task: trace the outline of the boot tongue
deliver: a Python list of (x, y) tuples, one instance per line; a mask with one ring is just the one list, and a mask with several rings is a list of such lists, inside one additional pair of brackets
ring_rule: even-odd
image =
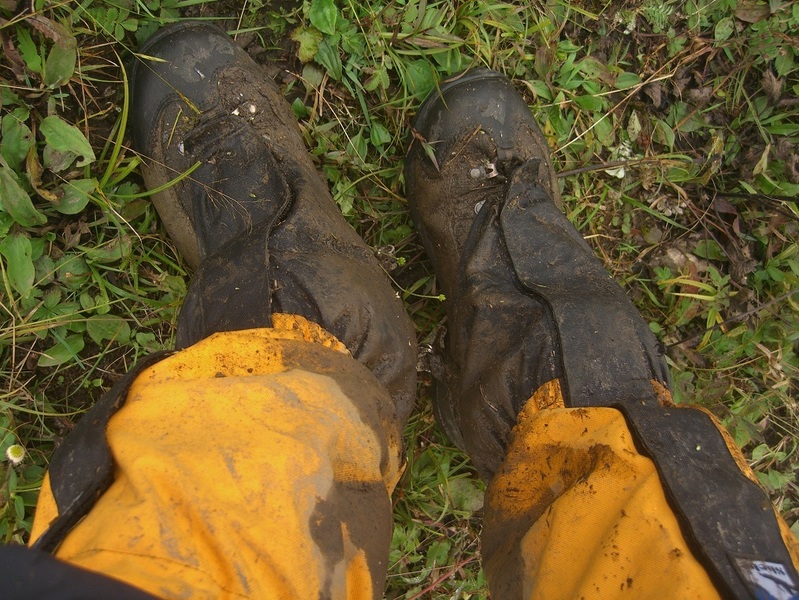
[(288, 210), (292, 197), (287, 181), (278, 167), (272, 151), (258, 133), (240, 117), (235, 115), (206, 116), (182, 142), (182, 152), (193, 161), (202, 163), (191, 175), (190, 205), (184, 207), (191, 219), (198, 236), (201, 258), (212, 255), (232, 240), (250, 232), (261, 223), (275, 224)]
[(538, 161), (528, 161), (514, 172), (500, 215), (502, 236), (517, 278), (524, 288), (546, 302), (552, 313), (563, 363), (567, 406), (607, 406), (626, 401), (637, 401), (653, 397), (652, 379), (668, 383), (668, 370), (656, 340), (621, 288), (609, 275), (588, 245), (540, 185)]

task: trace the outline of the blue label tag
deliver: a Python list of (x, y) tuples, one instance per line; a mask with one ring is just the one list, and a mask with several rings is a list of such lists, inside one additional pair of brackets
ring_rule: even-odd
[(736, 557), (735, 562), (739, 572), (756, 599), (757, 600), (799, 600), (799, 582), (796, 581), (788, 567), (781, 563), (762, 560)]

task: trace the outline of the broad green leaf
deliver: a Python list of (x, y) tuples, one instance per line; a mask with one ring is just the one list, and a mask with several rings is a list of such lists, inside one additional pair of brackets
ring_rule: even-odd
[(295, 98), (291, 105), (292, 110), (296, 118), (299, 120), (305, 119), (310, 113), (310, 111), (304, 104), (301, 98)]
[(21, 495), (16, 495), (14, 498), (14, 504), (15, 514), (18, 521), (23, 521), (25, 516), (25, 511), (24, 500)]
[(347, 148), (347, 154), (361, 163), (365, 160), (367, 152), (368, 146), (366, 138), (359, 132), (350, 138)]
[(49, 246), (49, 242), (45, 238), (36, 236), (36, 237), (31, 238), (32, 257), (34, 261), (35, 261), (42, 257), (46, 246)]
[(544, 81), (538, 80), (533, 80), (528, 82), (533, 92), (536, 96), (541, 98), (545, 100), (552, 101), (552, 96), (551, 91), (548, 86)]
[(12, 217), (7, 213), (2, 211), (2, 208), (0, 208), (0, 238), (7, 235), (11, 228), (15, 223)]
[(95, 315), (89, 318), (86, 323), (86, 329), (88, 334), (94, 342), (99, 345), (105, 340), (110, 340), (115, 341), (121, 344), (125, 344), (130, 341), (131, 331), (129, 324), (125, 320), (118, 316), (108, 314), (106, 315)]
[(338, 49), (337, 44), (331, 43), (331, 39), (325, 39), (319, 44), (319, 48), (314, 59), (326, 69), (330, 77), (339, 82), (342, 77), (342, 65)]
[(585, 80), (581, 86), (586, 95), (593, 96), (600, 95), (603, 90), (600, 84), (594, 81)]
[(104, 264), (109, 263), (116, 262), (130, 255), (132, 247), (132, 242), (130, 236), (119, 236), (100, 246), (86, 249), (85, 256), (88, 261)]
[(48, 255), (44, 255), (39, 258), (34, 260), (34, 266), (36, 270), (35, 279), (39, 282), (38, 286), (43, 286), (50, 283), (54, 280), (56, 267), (55, 266), (55, 261)]
[(0, 87), (0, 106), (9, 109), (14, 106), (24, 106), (18, 95), (6, 87)]
[(694, 254), (702, 258), (720, 261), (726, 261), (727, 257), (717, 242), (713, 240), (703, 240), (698, 242), (694, 250)]
[(61, 172), (69, 168), (78, 156), (71, 152), (64, 152), (56, 150), (51, 146), (47, 145), (43, 152), (43, 162), (45, 167), (56, 173)]
[(375, 123), (371, 128), (370, 135), (370, 140), (374, 146), (380, 146), (390, 142), (392, 139), (391, 135), (385, 127), (379, 123)]
[(477, 483), (469, 479), (456, 479), (449, 482), (449, 494), (453, 505), (456, 509), (472, 513), (478, 511), (483, 507), (484, 499), (484, 493)]
[(132, 242), (130, 236), (120, 236), (101, 246), (93, 248), (87, 249), (85, 255), (88, 260), (99, 263), (109, 263), (116, 262), (130, 255), (132, 247)]
[(30, 33), (27, 29), (17, 26), (17, 47), (26, 65), (32, 72), (41, 74), (43, 66), (42, 57), (40, 53), (39, 48), (32, 39)]
[(0, 253), (6, 260), (7, 271), (9, 282), (22, 298), (28, 297), (35, 281), (35, 270), (32, 258), (32, 252), (30, 240), (27, 236), (17, 233), (5, 237), (0, 244)]
[(638, 85), (641, 81), (640, 77), (636, 73), (622, 72), (617, 76), (616, 80), (615, 85), (617, 89), (626, 89)]
[(469, 60), (458, 48), (452, 48), (445, 52), (437, 52), (432, 57), (435, 62), (441, 67), (444, 72), (453, 73), (464, 70), (469, 65)]
[(87, 291), (80, 294), (79, 301), (82, 309), (87, 310), (93, 309), (96, 305), (96, 299)]
[(406, 70), (408, 91), (417, 98), (421, 99), (427, 96), (435, 84), (435, 78), (431, 66), (428, 61), (420, 59), (413, 62), (408, 66)]
[(673, 130), (665, 121), (658, 119), (654, 119), (655, 126), (652, 137), (654, 141), (663, 145), (672, 150), (675, 142), (675, 134)]
[(85, 208), (90, 199), (90, 194), (95, 191), (97, 184), (96, 179), (79, 179), (66, 182), (63, 186), (64, 195), (58, 202), (54, 203), (55, 209), (62, 213), (70, 215), (79, 213)]
[(576, 66), (579, 71), (588, 78), (594, 80), (600, 80), (609, 76), (609, 71), (607, 66), (602, 62), (594, 57), (590, 56), (580, 61)]
[(775, 69), (778, 77), (784, 77), (790, 74), (795, 68), (794, 58), (791, 51), (791, 48), (787, 47), (783, 51), (778, 53), (774, 60)]
[(35, 208), (28, 193), (19, 185), (15, 173), (5, 165), (0, 164), (0, 203), (2, 207), (16, 222), (25, 227), (31, 227), (44, 224), (47, 220), (45, 216), (38, 212)]
[(47, 143), (44, 154), (44, 160), (45, 166), (56, 172), (63, 170), (69, 167), (75, 159), (80, 159), (75, 163), (75, 167), (82, 167), (95, 161), (96, 157), (88, 141), (78, 128), (69, 124), (55, 114), (47, 117), (41, 122), (40, 129)]
[(37, 363), (39, 367), (51, 367), (60, 365), (76, 358), (78, 353), (83, 349), (85, 344), (82, 335), (77, 334), (67, 336), (42, 354), (39, 358)]
[(680, 122), (678, 130), (683, 133), (690, 133), (701, 129), (707, 127), (707, 123), (702, 116), (692, 112), (692, 114)]
[(602, 98), (596, 96), (582, 95), (584, 96), (579, 96), (574, 99), (577, 104), (583, 109), (595, 112), (602, 111), (603, 109), (603, 102)]
[(345, 180), (336, 184), (333, 189), (334, 193), (334, 198), (342, 213), (346, 216), (352, 215), (355, 198), (354, 187), (349, 181)]
[(341, 46), (344, 52), (349, 56), (355, 56), (359, 57), (367, 54), (364, 44), (364, 36), (355, 27), (351, 25), (341, 32)]
[(364, 89), (370, 92), (379, 88), (383, 89), (387, 89), (389, 85), (389, 80), (388, 73), (385, 67), (381, 66), (375, 69), (373, 74), (368, 78), (364, 84)]
[(71, 289), (81, 289), (91, 275), (91, 271), (82, 256), (74, 254), (68, 254), (58, 260), (56, 265), (58, 280)]
[(310, 63), (303, 66), (302, 77), (303, 81), (306, 85), (306, 89), (315, 89), (321, 86), (324, 76), (324, 72), (316, 64)]
[(62, 290), (58, 287), (54, 287), (47, 291), (42, 302), (43, 306), (49, 309), (55, 309), (59, 304), (63, 296)]
[(17, 475), (15, 469), (10, 469), (8, 472), (8, 479), (7, 488), (11, 493), (15, 493), (17, 488)]
[(596, 123), (593, 130), (597, 138), (603, 146), (608, 147), (614, 143), (615, 139), (613, 131), (613, 124), (611, 118), (608, 117), (599, 119)]
[(163, 349), (163, 345), (158, 341), (153, 333), (138, 332), (135, 336), (136, 343), (149, 352), (155, 352)]
[(771, 279), (776, 282), (780, 282), (784, 280), (785, 274), (777, 267), (773, 265), (768, 265), (766, 270)]
[(130, 32), (136, 32), (138, 29), (139, 23), (138, 19), (132, 18), (128, 18), (120, 23), (123, 29)]
[(439, 566), (446, 565), (449, 559), (449, 554), (451, 547), (451, 543), (447, 540), (441, 540), (432, 543), (427, 550), (426, 563), (427, 568), (432, 568), (435, 566)]
[(300, 27), (291, 34), (291, 39), (299, 44), (298, 53), (298, 57), (302, 63), (306, 63), (312, 60), (318, 51), (319, 45), (323, 38), (322, 34), (318, 31), (313, 29)]
[(309, 18), (312, 24), (322, 32), (331, 35), (335, 33), (338, 16), (338, 10), (333, 0), (312, 0), (309, 12)]
[(55, 43), (51, 49), (46, 60), (43, 79), (45, 84), (49, 87), (53, 88), (61, 86), (65, 84), (71, 79), (75, 69), (77, 58), (77, 53), (75, 39), (71, 36), (64, 40)]
[(751, 460), (754, 462), (759, 461), (771, 451), (767, 444), (760, 444), (751, 451)]
[(32, 133), (26, 122), (29, 117), (29, 110), (22, 108), (17, 108), (2, 118), (2, 137), (0, 137), (0, 153), (12, 170), (20, 172), (28, 152), (34, 142)]
[(53, 40), (54, 44), (49, 53), (44, 66), (43, 80), (46, 85), (52, 88), (61, 86), (68, 82), (74, 73), (77, 56), (77, 42), (70, 29), (59, 22), (41, 17), (33, 21), (33, 25), (48, 37)]
[(187, 287), (186, 282), (182, 277), (174, 275), (166, 275), (162, 282), (162, 287), (173, 293), (181, 296), (185, 294)]
[(714, 29), (714, 39), (717, 41), (723, 41), (729, 39), (735, 30), (735, 24), (733, 19), (729, 17), (720, 20), (716, 25)]
[(32, 464), (26, 467), (22, 470), (22, 474), (24, 478), (28, 481), (36, 481), (41, 480), (44, 476), (45, 472), (44, 468), (38, 465)]

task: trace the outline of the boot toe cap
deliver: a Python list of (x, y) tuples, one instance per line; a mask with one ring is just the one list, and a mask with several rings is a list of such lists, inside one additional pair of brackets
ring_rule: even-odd
[(167, 26), (154, 35), (141, 47), (131, 73), (131, 103), (136, 109), (131, 116), (131, 125), (135, 146), (140, 152), (147, 148), (150, 133), (163, 107), (171, 101), (179, 100), (191, 110), (202, 113), (216, 102), (218, 74), (224, 68), (237, 62), (243, 53), (220, 28), (209, 24), (193, 22), (187, 22)]

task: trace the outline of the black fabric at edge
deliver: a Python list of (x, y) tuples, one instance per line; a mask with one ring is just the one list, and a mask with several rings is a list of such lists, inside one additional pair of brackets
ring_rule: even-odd
[(0, 546), (0, 581), (2, 581), (2, 597), (20, 600), (153, 600), (154, 596), (117, 580), (63, 562), (42, 551), (16, 545)]
[(125, 403), (128, 391), (134, 380), (142, 371), (171, 353), (165, 351), (155, 353), (141, 360), (121, 379), (88, 411), (54, 454), (49, 467), (50, 484), (58, 510), (58, 517), (49, 524), (48, 528), (31, 547), (53, 553), (76, 523), (86, 515), (101, 495), (110, 485), (113, 479), (114, 464), (105, 434), (108, 421)]

